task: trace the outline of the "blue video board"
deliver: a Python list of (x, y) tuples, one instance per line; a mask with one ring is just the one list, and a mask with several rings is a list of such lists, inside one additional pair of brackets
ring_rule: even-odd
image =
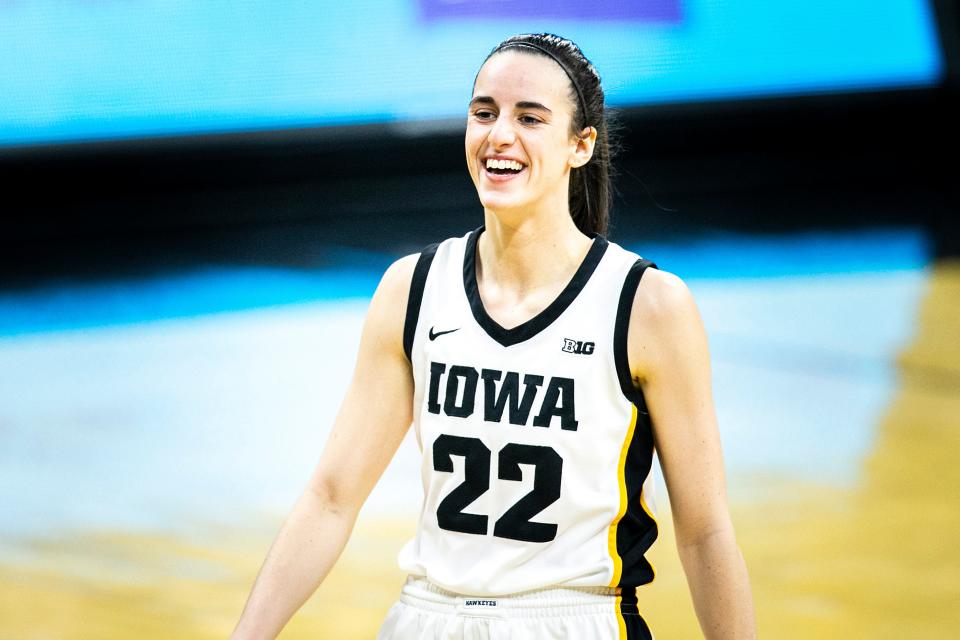
[(464, 117), (474, 75), (489, 49), (513, 33), (550, 31), (576, 40), (601, 71), (610, 103), (617, 106), (931, 86), (940, 82), (944, 67), (932, 10), (927, 0), (597, 0), (588, 3), (571, 0), (373, 0), (296, 2), (251, 0), (164, 1), (116, 0), (26, 0), (0, 3), (0, 147), (66, 142), (377, 123), (435, 123)]

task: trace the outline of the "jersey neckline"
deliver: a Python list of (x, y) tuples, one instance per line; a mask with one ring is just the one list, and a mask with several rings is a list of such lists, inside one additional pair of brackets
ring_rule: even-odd
[(508, 347), (530, 339), (554, 322), (569, 306), (585, 286), (596, 269), (608, 246), (608, 241), (600, 235), (593, 235), (593, 243), (572, 278), (558, 296), (543, 310), (528, 320), (510, 329), (505, 328), (488, 315), (480, 296), (476, 275), (476, 253), (478, 240), (484, 229), (484, 225), (471, 232), (467, 239), (463, 263), (463, 277), (464, 287), (474, 318), (490, 337), (503, 346)]

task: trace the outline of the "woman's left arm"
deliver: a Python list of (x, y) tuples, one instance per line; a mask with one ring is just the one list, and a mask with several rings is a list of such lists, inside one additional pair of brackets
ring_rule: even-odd
[(628, 353), (634, 384), (642, 389), (652, 421), (656, 446), (668, 490), (675, 529), (676, 543), (701, 628), (707, 640), (756, 638), (752, 597), (746, 566), (737, 544), (728, 509), (721, 446), (712, 395), (711, 371), (707, 339), (699, 313), (689, 289), (678, 276), (651, 268), (644, 273), (634, 301), (628, 338)]

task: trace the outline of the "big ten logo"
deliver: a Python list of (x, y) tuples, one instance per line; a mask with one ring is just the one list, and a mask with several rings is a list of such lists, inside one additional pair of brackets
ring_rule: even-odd
[(594, 354), (595, 346), (595, 342), (577, 341), (565, 338), (562, 352), (586, 355)]

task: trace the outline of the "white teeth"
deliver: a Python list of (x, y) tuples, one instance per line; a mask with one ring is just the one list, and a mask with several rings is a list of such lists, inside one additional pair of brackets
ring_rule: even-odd
[(518, 162), (510, 160), (506, 160), (488, 159), (485, 166), (489, 169), (511, 169), (517, 171), (523, 170), (523, 165)]

